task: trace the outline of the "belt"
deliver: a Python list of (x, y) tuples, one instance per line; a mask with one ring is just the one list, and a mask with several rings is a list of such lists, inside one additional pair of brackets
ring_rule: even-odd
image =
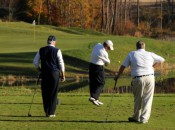
[(136, 76), (132, 78), (135, 79), (147, 76), (154, 75), (152, 74), (147, 74), (149, 75), (146, 75)]

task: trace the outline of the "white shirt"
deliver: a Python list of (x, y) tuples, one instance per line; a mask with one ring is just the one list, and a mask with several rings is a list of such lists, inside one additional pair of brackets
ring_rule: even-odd
[(153, 65), (156, 63), (161, 63), (165, 61), (165, 59), (160, 56), (157, 55), (151, 52), (148, 52), (143, 49), (138, 49), (137, 51), (133, 51), (128, 54), (122, 65), (126, 67), (130, 66), (131, 68), (131, 75), (132, 77), (144, 75), (154, 74), (154, 70)]
[[(59, 49), (57, 53), (57, 55), (59, 63), (60, 68), (62, 72), (65, 72), (65, 68), (64, 63), (62, 56), (61, 50)], [(39, 66), (40, 60), (40, 56), (39, 51), (38, 51), (34, 58), (33, 63), (37, 69)], [(47, 46), (51, 46), (55, 47), (56, 46), (50, 45)]]
[(110, 64), (110, 61), (108, 57), (108, 54), (104, 47), (101, 43), (98, 43), (98, 45), (97, 43), (93, 49), (91, 56), (90, 62), (97, 65), (102, 65), (107, 64), (105, 65)]

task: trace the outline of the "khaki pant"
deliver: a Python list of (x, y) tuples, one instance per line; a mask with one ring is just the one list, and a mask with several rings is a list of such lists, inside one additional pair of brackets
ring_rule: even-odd
[(133, 118), (138, 121), (141, 122), (146, 122), (148, 121), (150, 117), (152, 104), (154, 92), (155, 83), (155, 79), (153, 75), (149, 75), (151, 76), (140, 77), (142, 78), (137, 78), (132, 80), (132, 84), (134, 97), (134, 111)]

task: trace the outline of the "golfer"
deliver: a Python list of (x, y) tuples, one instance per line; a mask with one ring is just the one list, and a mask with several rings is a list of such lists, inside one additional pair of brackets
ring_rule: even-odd
[[(56, 48), (55, 46), (56, 44), (56, 37), (51, 35), (52, 36), (49, 36), (47, 41), (48, 45), (39, 49), (39, 50), (34, 58), (33, 63), (38, 71), (40, 71), (42, 75), (41, 87), (42, 93), (43, 104), (46, 117), (55, 117), (56, 106), (57, 102), (57, 97), (59, 81), (59, 77), (60, 77), (62, 82), (66, 81), (65, 80), (65, 69), (64, 62), (62, 56), (61, 50)], [(41, 59), (41, 69), (39, 65)]]
[(154, 91), (155, 84), (154, 71), (154, 67), (164, 62), (164, 58), (155, 54), (151, 52), (145, 51), (145, 43), (142, 41), (138, 41), (136, 44), (136, 51), (133, 51), (129, 53), (123, 63), (120, 67), (118, 73), (116, 73), (115, 78), (116, 82), (126, 67), (130, 66), (131, 70), (132, 81), (131, 84), (133, 88), (134, 100), (134, 112), (132, 116), (128, 118), (129, 122), (136, 122), (143, 123), (143, 124), (148, 122), (150, 117), (152, 104)]
[(89, 101), (93, 103), (93, 104), (99, 106), (104, 104), (98, 100), (101, 92), (105, 84), (105, 80), (104, 67), (102, 66), (110, 64), (110, 60), (109, 60), (107, 51), (112, 50), (114, 50), (112, 41), (111, 40), (108, 40), (103, 43), (104, 44), (99, 43), (94, 46), (91, 56), (89, 68), (89, 80), (90, 96)]

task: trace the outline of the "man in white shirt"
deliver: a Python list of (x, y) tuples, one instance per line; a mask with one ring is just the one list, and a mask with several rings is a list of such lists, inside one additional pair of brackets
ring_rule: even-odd
[(103, 43), (104, 44), (99, 43), (94, 46), (91, 56), (89, 68), (89, 81), (90, 95), (89, 102), (90, 100), (93, 104), (99, 106), (104, 104), (98, 100), (101, 92), (103, 88), (105, 83), (105, 80), (104, 67), (102, 66), (110, 64), (110, 60), (109, 60), (107, 51), (112, 50), (114, 50), (112, 41), (111, 40), (108, 40)]
[(154, 91), (155, 84), (154, 71), (154, 67), (158, 65), (159, 65), (165, 61), (162, 57), (155, 54), (151, 52), (145, 51), (145, 43), (141, 41), (138, 41), (136, 44), (136, 51), (133, 51), (128, 54), (123, 63), (120, 67), (119, 71), (117, 72), (115, 76), (115, 78), (116, 82), (126, 67), (130, 66), (131, 70), (132, 81), (131, 84), (133, 88), (134, 100), (134, 111), (133, 116), (128, 118), (128, 119), (130, 122), (134, 122), (147, 123), (150, 117), (152, 104)]
[[(35, 56), (33, 63), (38, 71), (40, 71), (42, 75), (41, 74), (42, 79), (41, 84), (42, 95), (44, 110), (47, 117), (55, 117), (56, 106), (57, 102), (57, 97), (59, 81), (59, 77), (60, 77), (62, 82), (66, 81), (65, 80), (65, 69), (64, 62), (62, 56), (61, 50), (56, 48), (55, 46), (56, 44), (56, 37), (51, 35), (52, 36), (49, 36), (47, 41), (48, 45), (39, 49), (39, 50)], [(41, 60), (41, 66), (40, 68), (39, 64)]]

